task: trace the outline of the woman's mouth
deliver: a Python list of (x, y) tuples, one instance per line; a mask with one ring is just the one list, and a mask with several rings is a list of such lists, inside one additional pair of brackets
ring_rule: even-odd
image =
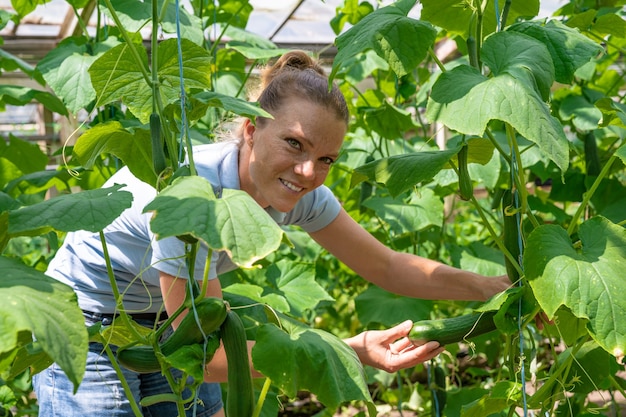
[(301, 192), (303, 189), (303, 187), (299, 187), (292, 183), (288, 181), (281, 178), (280, 180), (282, 184), (286, 186), (289, 189), (295, 192)]

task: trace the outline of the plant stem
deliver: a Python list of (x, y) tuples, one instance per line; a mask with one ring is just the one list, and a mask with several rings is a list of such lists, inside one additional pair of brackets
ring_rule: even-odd
[(134, 397), (126, 379), (123, 374), (122, 370), (117, 361), (109, 345), (105, 343), (104, 347), (108, 357), (121, 383), (131, 408), (133, 412), (136, 417), (142, 417), (143, 415)]
[(150, 75), (135, 46), (127, 32), (123, 26), (110, 0), (104, 0), (106, 6), (109, 10), (114, 21), (126, 43), (133, 57), (137, 63), (144, 78), (148, 85), (151, 85), (151, 80)]
[(265, 380), (254, 410), (252, 417), (259, 417), (266, 397), (269, 390), (271, 386), (271, 379), (269, 378), (265, 378)]
[(125, 326), (138, 340), (145, 341), (145, 337), (138, 332), (132, 324), (129, 316), (126, 312), (123, 304), (123, 300), (118, 288), (114, 273), (112, 268), (105, 237), (103, 231), (99, 231), (99, 235), (103, 248), (103, 252), (107, 270), (107, 273), (116, 302), (116, 309)]
[(432, 47), (429, 47), (428, 49), (428, 53), (442, 72), (446, 72), (447, 71), (444, 65), (437, 56)]
[[(484, 225), (488, 230), (491, 236), (498, 247), (517, 270), (521, 277), (524, 273), (519, 264), (519, 261), (515, 259), (505, 246), (500, 236), (498, 236), (494, 229), (493, 229), (484, 212), (477, 199), (472, 195), (471, 201), (476, 209)], [(451, 161), (450, 163), (456, 171), (456, 168)]]
[(567, 230), (567, 234), (571, 236), (580, 218), (585, 210), (591, 199), (591, 198), (599, 186), (603, 179), (607, 176), (610, 169), (617, 157), (613, 154), (602, 169), (600, 173), (588, 191), (584, 193), (583, 200), (575, 213)]

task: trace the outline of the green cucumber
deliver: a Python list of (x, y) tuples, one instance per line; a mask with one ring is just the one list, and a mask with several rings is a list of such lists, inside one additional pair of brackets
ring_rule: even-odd
[[(221, 298), (213, 297), (207, 297), (194, 304), (200, 323), (199, 327), (193, 311), (188, 312), (172, 335), (159, 346), (162, 354), (168, 356), (183, 346), (203, 343), (205, 338), (218, 329), (226, 317), (227, 311), (226, 304)], [(161, 368), (155, 352), (152, 346), (137, 345), (118, 349), (117, 358), (120, 364), (129, 369), (141, 373), (159, 372)]]
[(463, 144), (460, 150), (457, 155), (458, 161), (459, 192), (461, 199), (466, 200), (466, 201), (471, 199), (473, 195), (473, 186), (471, 178), (468, 169), (468, 144)]
[(159, 175), (166, 167), (166, 161), (163, 146), (162, 133), (161, 135), (162, 129), (160, 117), (158, 113), (152, 113), (149, 120), (150, 124), (153, 166), (156, 174)]
[(226, 413), (227, 417), (249, 417), (253, 415), (254, 407), (254, 391), (249, 359), (245, 329), (242, 321), (238, 315), (230, 309), (220, 329), (221, 338), (226, 354), (228, 366), (227, 386)]
[(593, 133), (588, 133), (583, 137), (584, 144), (585, 160), (586, 168), (586, 172), (588, 176), (598, 176), (601, 170), (601, 166), (596, 139)]
[[(512, 257), (516, 260), (520, 260), (519, 229), (517, 211), (517, 206), (514, 198), (514, 194), (510, 189), (506, 189), (503, 195), (502, 200), (503, 228), (503, 242), (506, 249), (511, 253)], [(519, 274), (518, 270), (514, 265), (509, 258), (505, 256), (505, 263), (507, 274), (512, 283), (517, 282), (519, 278)]]
[(494, 321), (495, 311), (480, 313), (471, 313), (460, 316), (449, 318), (430, 320), (424, 320), (415, 322), (409, 335), (410, 339), (418, 341), (436, 341), (443, 345), (460, 342), (460, 341), (487, 333), (496, 329)]

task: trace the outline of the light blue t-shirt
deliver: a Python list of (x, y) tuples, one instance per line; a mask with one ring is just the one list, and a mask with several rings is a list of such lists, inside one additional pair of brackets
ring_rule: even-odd
[[(174, 236), (158, 240), (150, 229), (151, 213), (143, 213), (143, 208), (156, 197), (156, 189), (133, 176), (127, 168), (123, 168), (110, 178), (104, 187), (125, 183), (124, 190), (131, 192), (133, 196), (132, 206), (126, 210), (104, 230), (107, 246), (118, 288), (123, 297), (125, 309), (129, 312), (158, 312), (163, 301), (159, 283), (159, 271), (187, 279), (189, 275), (184, 258), (184, 243)], [(63, 244), (48, 267), (47, 274), (71, 286), (77, 294), (80, 307), (84, 310), (105, 313), (115, 313), (115, 300), (108, 276), (99, 234), (83, 231), (68, 233)], [(216, 195), (220, 197), (223, 189), (240, 189), (238, 173), (238, 147), (234, 141), (194, 146), (194, 160), (198, 174), (210, 181)], [(265, 209), (279, 225), (297, 225), (307, 232), (314, 232), (323, 228), (336, 218), (340, 210), (340, 204), (328, 188), (321, 186), (303, 197), (289, 213), (281, 213), (270, 207)], [(214, 252), (209, 276), (212, 280), (219, 274), (236, 268), (225, 252)], [(195, 268), (196, 280), (202, 277), (208, 248), (201, 244)]]

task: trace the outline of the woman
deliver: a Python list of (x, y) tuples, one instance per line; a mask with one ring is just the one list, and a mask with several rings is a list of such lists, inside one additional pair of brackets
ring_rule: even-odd
[[(246, 192), (281, 225), (299, 225), (317, 242), (362, 277), (386, 290), (407, 296), (431, 299), (483, 300), (509, 287), (507, 277), (488, 278), (410, 254), (396, 252), (383, 245), (349, 217), (324, 183), (331, 165), (339, 155), (349, 118), (345, 100), (337, 88), (328, 89), (328, 81), (322, 69), (306, 53), (295, 51), (286, 54), (262, 74), (262, 89), (258, 101), (274, 118), (258, 118), (255, 123), (248, 119), (242, 123), (238, 140), (195, 147), (194, 159), (198, 173), (210, 181), (218, 198), (224, 188), (240, 189)], [(184, 243), (175, 238), (156, 240), (149, 227), (150, 213), (143, 213), (143, 207), (155, 197), (155, 190), (135, 178), (123, 168), (107, 184), (122, 183), (134, 196), (133, 205), (105, 230), (107, 246), (117, 282), (124, 297), (124, 306), (134, 319), (152, 325), (163, 308), (170, 315), (183, 303), (189, 273), (184, 261)], [(77, 393), (73, 396), (71, 383), (55, 365), (34, 377), (42, 416), (99, 416), (132, 415), (120, 383), (100, 345), (91, 343), (87, 373)], [(48, 274), (74, 287), (88, 324), (99, 321), (108, 324), (116, 311), (103, 257), (103, 250), (98, 234), (79, 232), (68, 234), (62, 247), (49, 267)], [(364, 364), (391, 371), (413, 366), (432, 358), (444, 350), (434, 341), (417, 347), (407, 338), (412, 322), (407, 321), (385, 331), (367, 331), (346, 340)], [(227, 367), (224, 350), (220, 348), (207, 368), (206, 381), (201, 390), (202, 407), (197, 416), (223, 415), (219, 386), (212, 381), (226, 381)], [(141, 375), (125, 370), (125, 375), (137, 400), (147, 395), (170, 390), (161, 374)], [(222, 297), (218, 274), (234, 268), (226, 253), (214, 253), (207, 296)], [(172, 403), (160, 403), (152, 407), (144, 407), (144, 415), (176, 415)], [(206, 249), (198, 255), (195, 276), (202, 276)]]

